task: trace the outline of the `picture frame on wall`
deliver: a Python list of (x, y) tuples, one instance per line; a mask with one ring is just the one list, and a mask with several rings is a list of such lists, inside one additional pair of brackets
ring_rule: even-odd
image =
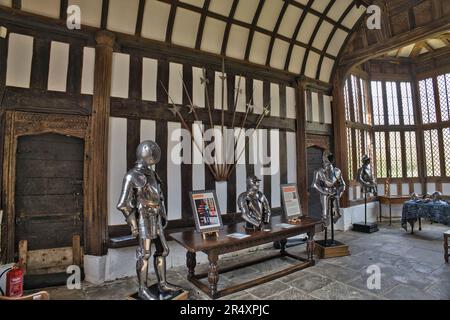
[(288, 221), (296, 221), (303, 217), (297, 186), (294, 182), (290, 184), (285, 184), (281, 185), (281, 192), (282, 196), (283, 208), (285, 216)]
[(191, 204), (197, 231), (204, 234), (207, 233), (213, 233), (223, 228), (223, 224), (222, 222), (218, 199), (215, 190), (205, 190), (203, 191), (194, 191), (190, 192)]

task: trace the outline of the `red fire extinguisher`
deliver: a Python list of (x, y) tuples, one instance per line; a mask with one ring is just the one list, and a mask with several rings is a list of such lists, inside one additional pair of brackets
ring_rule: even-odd
[(6, 296), (11, 297), (21, 297), (23, 294), (23, 273), (22, 264), (20, 261), (19, 263), (14, 265), (11, 270), (7, 273), (6, 286)]

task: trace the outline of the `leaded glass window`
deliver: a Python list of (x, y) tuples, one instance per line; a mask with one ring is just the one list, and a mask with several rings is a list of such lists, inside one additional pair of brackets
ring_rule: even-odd
[(418, 177), (418, 171), (417, 154), (416, 137), (416, 133), (413, 131), (408, 131), (406, 132), (405, 133), (405, 151), (404, 151), (406, 162), (406, 169), (407, 177)]
[(430, 177), (433, 176), (441, 176), (440, 160), (439, 151), (438, 130), (428, 130), (424, 132), (424, 139), (425, 159), (425, 163), (426, 175)]
[(386, 96), (387, 104), (388, 120), (388, 124), (392, 125), (396, 125), (400, 124), (399, 117), (398, 95), (396, 82), (386, 82)]
[(401, 97), (402, 105), (403, 117), (403, 121), (405, 125), (413, 125), (414, 123), (414, 118), (413, 103), (411, 89), (411, 84), (408, 82), (401, 82), (400, 85)]
[(372, 105), (373, 111), (373, 116), (374, 124), (377, 125), (384, 125), (384, 107), (382, 89), (382, 82), (380, 81), (372, 81), (371, 84)]
[(441, 112), (442, 121), (449, 121), (450, 119), (450, 73), (443, 75), (437, 77), (437, 80), (439, 92), (439, 96)]
[(375, 132), (375, 146), (376, 162), (377, 176), (381, 178), (383, 178), (387, 177), (387, 170), (386, 166), (387, 162), (386, 157), (386, 152), (385, 133), (383, 132)]
[(420, 104), (421, 104), (422, 117), (423, 123), (427, 124), (428, 123), (432, 123), (436, 122), (436, 112), (435, 99), (433, 85), (433, 80), (430, 78), (423, 80), (419, 81)]
[(402, 152), (401, 143), (400, 132), (389, 132), (390, 153), (391, 161), (390, 160), (391, 168), (391, 173), (390, 177), (397, 178), (402, 177)]
[(446, 171), (446, 176), (450, 176), (450, 128), (444, 128), (443, 131), (443, 137), (444, 151), (444, 155)]

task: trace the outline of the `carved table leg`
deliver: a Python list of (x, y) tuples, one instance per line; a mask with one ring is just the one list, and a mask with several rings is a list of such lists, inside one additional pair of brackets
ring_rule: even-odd
[(444, 235), (444, 258), (446, 263), (449, 263), (449, 246), (448, 242), (449, 238), (447, 235)]
[(314, 256), (315, 246), (314, 233), (315, 235), (314, 230), (307, 233), (308, 238), (307, 243), (307, 256), (308, 260), (310, 260), (312, 265), (315, 265)]
[(417, 218), (419, 219), (419, 231), (422, 231), (421, 217)]
[(186, 262), (188, 269), (188, 279), (192, 279), (195, 275), (196, 259), (196, 253), (194, 252), (190, 252), (188, 251), (186, 255)]
[(287, 239), (284, 239), (279, 241), (280, 245), (280, 252), (283, 256), (285, 254), (286, 250)]
[(411, 234), (414, 234), (414, 229), (415, 219), (409, 219), (408, 222), (410, 224), (411, 228)]
[(208, 281), (210, 285), (210, 294), (214, 299), (217, 292), (217, 284), (219, 280), (219, 276), (217, 264), (218, 258), (218, 254), (214, 252), (209, 252), (208, 255), (209, 264), (208, 269)]

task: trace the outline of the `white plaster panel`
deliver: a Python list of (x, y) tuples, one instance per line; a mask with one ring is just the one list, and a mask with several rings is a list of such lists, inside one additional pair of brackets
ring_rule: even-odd
[(108, 217), (109, 225), (120, 225), (126, 223), (123, 215), (116, 207), (119, 200), (123, 178), (127, 171), (127, 118), (120, 118), (110, 117), (109, 136), (108, 159), (109, 162), (108, 167), (108, 203), (109, 213)]
[(259, 0), (247, 0), (243, 1), (239, 1), (234, 17), (234, 19), (248, 23), (252, 23), (252, 21), (256, 12), (259, 2)]
[(345, 11), (353, 1), (351, 0), (338, 0), (340, 1), (335, 1), (335, 2), (327, 14), (328, 17), (337, 22)]
[(347, 15), (344, 20), (343, 19), (342, 25), (350, 29), (352, 29), (355, 24), (364, 12), (365, 12), (366, 8), (363, 6), (359, 6), (359, 8), (358, 9), (356, 4)]
[(273, 31), (281, 10), (283, 6), (284, 1), (280, 0), (270, 0), (272, 1), (267, 1), (265, 2), (258, 20), (257, 25), (258, 26), (267, 30), (272, 31)]
[(305, 44), (308, 44), (316, 25), (319, 20), (319, 17), (313, 14), (309, 13), (308, 13), (303, 21), (298, 33), (297, 40)]
[(240, 59), (244, 59), (249, 33), (249, 29), (239, 26), (233, 24), (230, 29), (229, 39), (226, 48), (226, 55), (233, 58)]
[(48, 90), (65, 92), (67, 83), (67, 76), (69, 60), (69, 43), (64, 43), (52, 41), (51, 44), (48, 80)]
[(10, 86), (26, 88), (30, 87), (31, 68), (33, 53), (33, 37), (12, 33), (9, 36), (8, 53), (7, 62), (6, 85)]
[(127, 54), (117, 53), (113, 53), (112, 72), (111, 93), (111, 97), (128, 98), (129, 84), (129, 78), (130, 56)]
[(270, 116), (277, 117), (281, 116), (280, 115), (280, 89), (278, 84), (272, 83), (270, 85), (270, 106)]
[[(221, 78), (222, 76), (222, 72), (215, 72), (214, 94), (214, 108), (217, 109), (222, 110), (222, 103), (223, 105), (223, 109), (226, 110), (228, 109), (228, 104), (227, 85), (227, 81), (226, 79), (222, 80)], [(222, 95), (223, 97), (223, 102), (222, 99)]]
[(249, 60), (252, 62), (259, 64), (265, 64), (266, 62), (268, 49), (270, 42), (270, 36), (266, 35), (255, 31), (250, 52)]
[(324, 82), (329, 83), (330, 81), (331, 74), (334, 66), (334, 60), (331, 59), (327, 57), (324, 57), (322, 61), (322, 63), (319, 80), (320, 80)]
[(301, 70), (305, 53), (306, 49), (302, 47), (295, 45), (294, 45), (289, 66), (289, 71), (297, 74), (301, 72)]
[(235, 99), (233, 102), (236, 101), (236, 96), (237, 98), (236, 112), (246, 112), (246, 78), (242, 76), (236, 76), (235, 79), (235, 91), (234, 95)]
[(315, 79), (318, 65), (320, 58), (319, 54), (318, 54), (315, 52), (310, 51), (309, 54), (307, 62), (305, 71), (305, 75), (311, 78)]
[(228, 17), (229, 14), (231, 10), (233, 2), (233, 0), (211, 0), (209, 8), (209, 11)]
[(303, 11), (303, 10), (293, 5), (289, 5), (281, 22), (280, 26), (278, 30), (278, 33), (287, 37), (290, 38), (292, 37), (296, 27), (297, 23), (299, 20)]
[(93, 95), (94, 83), (95, 60), (95, 48), (85, 47), (84, 46), (83, 55), (82, 77), (81, 84), (81, 94), (88, 94)]
[(193, 87), (192, 102), (195, 106), (203, 108), (205, 108), (206, 105), (205, 100), (206, 99), (205, 94), (205, 83), (202, 83), (201, 79), (203, 78), (203, 69), (201, 68), (193, 67), (192, 71), (193, 81)]
[(179, 0), (182, 2), (190, 4), (197, 7), (202, 8), (204, 4), (204, 1), (206, 0)]
[(77, 5), (80, 9), (81, 13), (81, 24), (94, 27), (100, 27), (101, 21), (102, 4), (102, 0), (69, 0), (68, 3), (69, 6), (73, 5)]
[(177, 8), (177, 11), (173, 27), (172, 40), (171, 38), (172, 43), (183, 46), (194, 48), (198, 31), (198, 28), (200, 20), (200, 14), (196, 13), (192, 11), (180, 8)]
[(427, 183), (427, 193), (431, 194), (436, 191), (436, 184), (434, 183)]
[(286, 117), (292, 119), (296, 119), (296, 92), (295, 88), (291, 87), (286, 87)]
[(125, 1), (121, 0), (109, 0), (109, 4), (107, 24), (107, 29), (114, 31), (123, 33), (128, 34), (135, 34), (136, 25), (138, 9), (139, 5), (139, 0), (129, 0)]
[(397, 188), (397, 184), (391, 184), (390, 187), (390, 195), (395, 196), (393, 195), (398, 195), (398, 191), (400, 190), (396, 190), (399, 188)]
[(11, 7), (12, 5), (12, 0), (0, 0), (0, 5), (6, 6), (7, 7)]
[(314, 122), (318, 122), (320, 121), (319, 116), (319, 97), (317, 92), (311, 92), (312, 102), (312, 121)]
[(289, 47), (289, 43), (279, 39), (276, 39), (274, 43), (274, 44), (271, 57), (270, 64), (272, 67), (280, 69), (284, 69), (284, 64), (285, 66), (288, 51)]
[(169, 103), (182, 104), (183, 102), (183, 65), (176, 63), (169, 63), (169, 86), (168, 90), (169, 94)]
[(331, 103), (332, 97), (325, 95), (323, 96), (324, 108), (324, 123), (328, 124), (332, 124), (332, 110)]
[(292, 132), (286, 132), (286, 139), (287, 147), (286, 145), (287, 155), (287, 177), (288, 183), (296, 183), (297, 181), (297, 157), (296, 138), (296, 134)]
[(53, 18), (59, 19), (60, 11), (60, 0), (38, 0), (40, 1), (32, 0), (22, 0), (21, 10), (32, 13)]
[(157, 101), (157, 77), (158, 61), (155, 59), (143, 58), (143, 62), (142, 87), (142, 100), (149, 101)]
[(408, 195), (410, 194), (409, 189), (409, 184), (403, 183), (402, 186), (402, 195)]
[(221, 53), (223, 39), (226, 23), (222, 21), (216, 19), (210, 18), (206, 18), (205, 23), (202, 39), (201, 46), (201, 50), (208, 52), (219, 54)]
[[(422, 185), (419, 183), (415, 183), (414, 186), (414, 192), (420, 194), (422, 194)], [(450, 193), (443, 193), (446, 194), (450, 194)]]
[(316, 49), (322, 50), (328, 38), (332, 31), (333, 27), (333, 25), (327, 21), (323, 21), (320, 26), (318, 31), (314, 39), (313, 43), (313, 47), (318, 48)]
[(220, 181), (222, 182), (216, 182), (215, 184), (216, 188), (216, 192), (219, 204), (220, 211), (222, 215), (228, 214), (227, 213), (227, 192), (228, 194), (227, 186), (227, 182)]
[(347, 37), (348, 33), (343, 30), (337, 27), (336, 31), (331, 40), (328, 47), (327, 52), (328, 53), (334, 56), (338, 55), (341, 48)]
[(450, 195), (450, 183), (443, 183), (442, 186), (442, 191), (443, 195)]
[(146, 5), (144, 11), (142, 28), (141, 35), (142, 37), (161, 41), (165, 41), (169, 14), (170, 14), (171, 5), (166, 3), (161, 2), (156, 0), (147, 0)]
[(270, 137), (271, 159), (271, 169), (272, 173), (271, 178), (271, 205), (274, 209), (281, 206), (280, 199), (280, 183), (281, 179), (280, 172), (280, 161), (279, 130), (270, 130)]
[(192, 128), (194, 140), (192, 143), (193, 165), (192, 166), (192, 184), (193, 190), (205, 190), (205, 165), (203, 161), (203, 141), (202, 137), (203, 123), (199, 122), (194, 123)]
[(180, 141), (181, 137), (180, 133), (181, 125), (180, 123), (168, 122), (167, 127), (168, 132), (167, 159), (167, 207), (169, 220), (177, 220), (182, 218), (182, 211), (181, 196), (182, 192), (181, 183), (181, 156), (180, 158), (181, 145)]
[(257, 114), (262, 114), (264, 106), (263, 97), (263, 81), (259, 80), (253, 80), (253, 97), (254, 113)]
[(155, 141), (156, 139), (156, 122), (153, 120), (149, 120), (143, 119), (141, 120), (140, 121), (140, 140), (141, 142), (150, 140), (151, 141)]

